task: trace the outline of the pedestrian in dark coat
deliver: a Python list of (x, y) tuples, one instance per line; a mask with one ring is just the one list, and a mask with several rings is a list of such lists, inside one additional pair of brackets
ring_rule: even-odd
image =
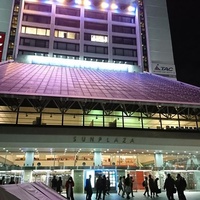
[(159, 190), (158, 186), (158, 182), (159, 178), (156, 178), (155, 181), (155, 189), (156, 197), (158, 197)]
[(73, 193), (74, 183), (73, 178), (70, 176), (68, 180), (66, 182), (66, 186), (65, 184), (66, 190), (66, 195), (68, 200), (74, 200), (74, 191)]
[(96, 181), (95, 188), (96, 186), (96, 199), (100, 198), (101, 200), (101, 195), (99, 196), (101, 189), (101, 182), (102, 178), (100, 174)]
[(86, 190), (86, 200), (91, 200), (92, 194), (93, 194), (91, 182), (91, 176), (90, 174), (88, 179), (86, 179), (85, 192)]
[(186, 180), (183, 178), (185, 177), (183, 177), (179, 174), (178, 173), (176, 178), (178, 179), (175, 181), (175, 183), (177, 190), (179, 200), (186, 200), (186, 199), (184, 192), (185, 188), (186, 190), (187, 185)]
[(155, 196), (155, 182), (151, 175), (149, 175), (149, 184), (150, 194), (151, 198)]
[(168, 200), (174, 200), (174, 194), (175, 186), (175, 182), (173, 178), (172, 178), (170, 174), (167, 174), (167, 178), (165, 179), (164, 188), (165, 190), (166, 188), (166, 193)]
[(145, 177), (145, 179), (142, 184), (145, 189), (144, 194), (142, 195), (146, 196), (146, 194), (149, 198), (150, 197), (149, 192), (148, 178), (149, 177)]
[(56, 191), (57, 191), (57, 179), (55, 175), (54, 174), (52, 181), (51, 180), (52, 185), (52, 189)]
[(62, 180), (60, 176), (57, 182), (57, 191), (60, 195), (62, 192)]

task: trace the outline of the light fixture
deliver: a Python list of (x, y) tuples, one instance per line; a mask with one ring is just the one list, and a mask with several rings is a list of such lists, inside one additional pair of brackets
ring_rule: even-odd
[(101, 6), (103, 9), (107, 9), (109, 6), (110, 5), (106, 2), (102, 2), (101, 5)]
[(113, 10), (118, 9), (118, 6), (117, 5), (113, 3), (112, 5), (111, 3), (111, 9)]
[(133, 6), (130, 6), (127, 8), (129, 12), (133, 12), (137, 9)]

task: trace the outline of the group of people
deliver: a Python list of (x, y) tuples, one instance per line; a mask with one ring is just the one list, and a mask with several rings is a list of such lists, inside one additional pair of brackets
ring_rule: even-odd
[(133, 190), (133, 181), (134, 183), (133, 177), (128, 174), (127, 173), (127, 177), (124, 176), (119, 178), (118, 189), (118, 195), (121, 195), (121, 191), (123, 199), (126, 193), (126, 198), (129, 199), (130, 199), (130, 196), (134, 197)]
[(186, 199), (184, 192), (185, 188), (186, 190), (187, 184), (185, 178), (183, 177), (179, 174), (177, 174), (176, 179), (176, 180), (173, 179), (170, 174), (167, 174), (167, 177), (164, 184), (164, 189), (166, 189), (166, 193), (168, 200), (174, 200), (174, 192), (175, 194), (177, 189), (177, 191), (179, 200), (186, 200)]
[[(106, 195), (109, 195), (110, 193), (110, 182), (109, 175), (107, 178), (105, 175), (99, 174), (99, 175), (96, 180), (95, 184), (96, 194), (96, 199), (98, 200), (100, 199), (105, 200)], [(92, 198), (93, 192), (91, 182), (91, 176), (90, 174), (88, 179), (86, 179), (85, 188), (86, 196), (86, 200), (91, 200)]]
[(101, 195), (103, 196), (103, 200), (105, 200), (105, 197), (107, 193), (109, 196), (110, 190), (110, 181), (109, 177), (107, 177), (104, 175), (102, 175), (100, 174), (97, 179), (95, 184), (96, 194), (96, 198), (97, 200), (101, 199)]
[(155, 181), (151, 175), (149, 175), (149, 180), (148, 177), (145, 177), (145, 179), (142, 184), (145, 189), (144, 196), (148, 195), (146, 196), (150, 197), (151, 197), (151, 198), (156, 196), (156, 197), (160, 196), (158, 195), (161, 191), (161, 190), (158, 186), (158, 182), (159, 178), (156, 178)]
[[(0, 181), (0, 185), (4, 185), (6, 183), (5, 178), (5, 177), (4, 175)], [(9, 180), (8, 184), (15, 184), (14, 177), (11, 177), (10, 182)]]
[[(164, 188), (162, 188), (166, 190), (166, 195), (168, 199), (169, 200), (174, 200), (174, 195), (176, 192), (177, 190), (179, 200), (186, 200), (186, 199), (184, 192), (185, 188), (186, 190), (187, 184), (185, 178), (183, 177), (179, 174), (177, 174), (176, 179), (176, 180), (173, 179), (170, 174), (167, 174), (167, 178), (165, 180), (164, 184)], [(153, 179), (152, 175), (147, 176), (149, 177), (145, 177), (145, 179), (142, 184), (145, 189), (144, 194), (144, 196), (153, 197), (158, 197), (158, 195), (161, 191), (161, 190), (158, 186), (158, 182), (159, 178)]]
[[(65, 184), (66, 194), (67, 199), (70, 200), (74, 200), (74, 194), (73, 190), (74, 186), (74, 181), (72, 177), (70, 175), (69, 177)], [(62, 193), (63, 183), (62, 184), (62, 179), (60, 176), (58, 180), (57, 180), (56, 176), (53, 176), (53, 178), (51, 182), (52, 184), (52, 189), (53, 189), (59, 193), (60, 194)]]

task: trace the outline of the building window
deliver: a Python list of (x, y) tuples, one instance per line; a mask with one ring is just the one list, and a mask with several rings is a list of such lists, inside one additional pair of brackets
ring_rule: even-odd
[(42, 56), (46, 56), (47, 58), (48, 54), (47, 52), (41, 52), (29, 51), (23, 50), (19, 50), (18, 55), (33, 55)]
[(89, 10), (85, 10), (85, 15), (84, 13), (85, 17), (86, 18), (90, 18), (103, 20), (107, 20), (107, 13), (105, 12), (98, 12)]
[(25, 1), (24, 8), (24, 9), (29, 10), (38, 11), (42, 12), (46, 12), (51, 13), (51, 5), (36, 4), (26, 3)]
[(50, 24), (51, 18), (46, 16), (34, 15), (24, 14), (23, 17), (23, 21), (32, 22), (37, 23)]
[(115, 32), (121, 33), (132, 34), (136, 34), (136, 32), (135, 27), (123, 26), (113, 25), (112, 27), (112, 31)]
[(54, 52), (53, 57), (60, 58), (72, 59), (79, 60), (79, 56), (71, 55), (59, 54), (55, 54)]
[(131, 23), (135, 24), (135, 16), (128, 16), (117, 14), (112, 14), (112, 21), (114, 21), (126, 23)]
[(72, 32), (60, 30), (55, 30), (54, 35), (54, 36), (60, 38), (72, 39), (75, 40), (73, 39), (79, 40), (80, 38), (80, 34), (77, 32)]
[(54, 44), (54, 49), (66, 50), (71, 51), (79, 51), (79, 44), (69, 43), (59, 42), (55, 41)]
[(37, 47), (44, 48), (49, 48), (49, 41), (47, 40), (36, 39), (26, 38), (20, 38), (20, 45), (27, 46)]
[(80, 21), (78, 20), (67, 19), (61, 18), (56, 18), (55, 21), (55, 25), (64, 26), (69, 27), (80, 28)]
[(73, 16), (80, 16), (80, 9), (73, 8), (69, 8), (61, 6), (56, 6), (56, 14), (68, 15)]
[(85, 33), (84, 36), (84, 40), (95, 42), (108, 43), (108, 36), (100, 35), (96, 35), (89, 33)]
[(93, 53), (104, 54), (108, 54), (108, 47), (95, 46), (89, 45), (84, 45), (84, 52)]
[(108, 25), (106, 24), (99, 23), (89, 22), (85, 22), (84, 25), (85, 29), (98, 30), (103, 31), (107, 31), (108, 29)]
[(132, 57), (137, 57), (137, 51), (132, 49), (128, 49), (118, 48), (113, 48), (113, 55), (123, 56)]
[(90, 57), (84, 57), (84, 60), (89, 61), (103, 62), (108, 62), (108, 59), (102, 58), (98, 58), (94, 57), (96, 58)]
[(21, 33), (30, 34), (37, 35), (46, 36), (50, 36), (50, 30), (48, 29), (34, 27), (22, 26)]
[(112, 61), (115, 63), (124, 64), (137, 65), (138, 65), (138, 62), (136, 61), (123, 60), (119, 60), (115, 59)]
[(132, 38), (120, 37), (114, 36), (112, 37), (113, 43), (119, 44), (132, 45), (136, 45), (136, 38)]

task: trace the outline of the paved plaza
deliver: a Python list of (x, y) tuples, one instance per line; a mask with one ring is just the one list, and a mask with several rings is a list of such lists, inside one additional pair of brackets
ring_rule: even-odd
[[(187, 199), (188, 200), (200, 200), (200, 191), (196, 192), (191, 191), (187, 191), (186, 190), (185, 195)], [(142, 191), (138, 192), (134, 192), (134, 196), (136, 196), (130, 199), (137, 200), (144, 200), (151, 199), (151, 198), (147, 197), (144, 196)], [(115, 193), (111, 193), (111, 194), (106, 196), (105, 200), (122, 200), (127, 198), (123, 198)], [(153, 199), (158, 200), (167, 200), (166, 194), (164, 190), (159, 196), (159, 197), (152, 198)], [(75, 196), (74, 194), (75, 200), (85, 200), (85, 194), (75, 194)], [(178, 197), (176, 193), (174, 196), (175, 200), (178, 200)], [(96, 194), (93, 194), (92, 199), (92, 200), (96, 200), (95, 195)]]

